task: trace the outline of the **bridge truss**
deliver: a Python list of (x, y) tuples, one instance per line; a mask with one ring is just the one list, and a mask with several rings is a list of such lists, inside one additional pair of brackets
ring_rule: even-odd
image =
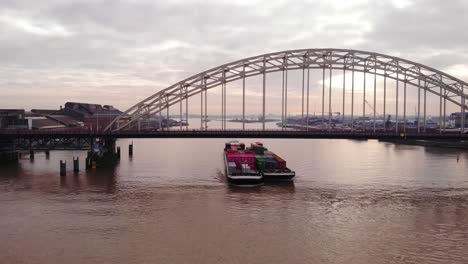
[[(427, 126), (427, 93), (436, 94), (439, 98), (439, 122), (441, 126), (440, 133), (444, 132), (446, 119), (447, 102), (453, 103), (460, 108), (461, 118), (461, 134), (465, 131), (465, 114), (468, 107), (468, 83), (443, 72), (421, 64), (400, 58), (377, 53), (363, 51), (342, 49), (304, 49), (300, 50), (291, 50), (265, 54), (228, 63), (194, 75), (154, 94), (131, 107), (113, 121), (104, 130), (113, 132), (139, 129), (142, 118), (159, 114), (161, 119), (164, 111), (169, 119), (169, 108), (178, 106), (180, 120), (188, 120), (188, 99), (200, 94), (200, 117), (201, 125), (200, 130), (207, 130), (208, 116), (208, 91), (216, 87), (221, 87), (221, 129), (226, 130), (226, 113), (227, 87), (229, 83), (242, 80), (242, 127), (245, 131), (245, 123), (246, 79), (255, 76), (262, 76), (262, 130), (265, 130), (266, 99), (268, 94), (266, 85), (268, 73), (282, 72), (282, 91), (281, 120), (283, 124), (288, 117), (288, 72), (294, 70), (302, 71), (302, 106), (301, 115), (309, 125), (310, 111), (310, 70), (322, 70), (321, 120), (323, 128), (331, 129), (332, 117), (332, 71), (343, 73), (342, 92), (343, 103), (341, 116), (345, 123), (345, 113), (350, 116), (352, 129), (357, 112), (361, 113), (361, 109), (355, 109), (356, 100), (362, 101), (362, 116), (366, 118), (366, 92), (372, 92), (373, 96), (372, 115), (367, 117), (373, 120), (373, 126), (370, 130), (376, 133), (377, 76), (383, 77), (383, 116), (390, 114), (387, 110), (387, 80), (394, 80), (396, 88), (395, 111), (391, 113), (395, 118), (395, 133), (406, 131), (407, 109), (407, 85), (418, 88), (417, 109), (417, 133), (426, 132)], [(363, 87), (364, 98), (355, 97), (355, 72), (361, 72), (364, 78)], [(366, 79), (369, 74), (373, 79), (373, 87), (366, 87)], [(351, 87), (347, 87), (346, 76), (351, 71)], [(351, 103), (351, 111), (346, 113), (345, 103)], [(403, 93), (403, 110), (401, 106), (399, 93)], [(185, 116), (182, 115), (183, 104), (185, 104)], [(351, 92), (350, 98), (344, 95)], [(328, 96), (324, 94), (328, 87)], [(328, 97), (328, 105), (324, 100)]]

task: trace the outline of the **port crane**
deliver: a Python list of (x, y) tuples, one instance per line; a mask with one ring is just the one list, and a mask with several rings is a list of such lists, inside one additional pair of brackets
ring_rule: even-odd
[[(379, 114), (370, 103), (366, 100), (365, 99), (365, 104), (366, 102), (367, 106), (370, 106), (368, 107), (372, 109), (372, 111), (375, 111), (376, 115), (380, 115)], [(369, 115), (371, 115), (370, 113)]]

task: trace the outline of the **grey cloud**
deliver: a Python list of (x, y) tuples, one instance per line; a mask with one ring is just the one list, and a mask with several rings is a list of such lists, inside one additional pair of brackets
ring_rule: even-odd
[[(54, 107), (73, 97), (95, 101), (108, 101), (105, 90), (112, 94), (112, 99), (117, 107), (126, 107), (140, 99), (181, 79), (218, 65), (241, 58), (278, 50), (321, 47), (351, 48), (374, 51), (403, 57), (443, 69), (456, 64), (466, 64), (468, 33), (465, 28), (468, 22), (464, 15), (468, 10), (467, 4), (462, 1), (417, 0), (405, 8), (398, 8), (390, 1), (270, 1), (149, 1), (115, 1), (111, 0), (89, 1), (72, 0), (68, 1), (50, 0), (45, 1), (5, 0), (0, 5), (0, 17), (5, 14), (28, 21), (33, 25), (47, 27), (47, 23), (58, 25), (71, 33), (60, 36), (33, 34), (0, 22), (0, 89), (10, 91), (0, 98), (0, 107), (16, 107), (18, 97), (11, 92), (13, 87), (33, 107)], [(50, 93), (59, 86), (69, 90), (49, 96), (42, 92), (43, 100), (36, 101), (34, 96), (27, 97), (37, 91), (31, 87), (39, 87)], [(84, 97), (79, 95), (89, 90), (101, 91)]]
[(366, 47), (383, 51), (390, 53), (400, 53), (401, 56), (418, 58), (423, 62), (429, 62), (435, 67), (444, 67), (450, 64), (454, 64), (462, 62), (466, 62), (466, 56), (468, 49), (463, 43), (468, 42), (468, 31), (465, 30), (468, 23), (468, 19), (465, 15), (468, 9), (468, 4), (464, 1), (419, 0), (415, 0), (409, 7), (400, 9), (389, 6), (385, 1), (374, 1), (375, 19), (373, 22), (373, 30), (366, 36), (368, 40)]

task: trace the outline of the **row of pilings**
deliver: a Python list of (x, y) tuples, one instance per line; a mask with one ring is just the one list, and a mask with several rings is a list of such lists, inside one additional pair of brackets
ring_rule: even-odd
[[(66, 176), (66, 160), (60, 160), (60, 176)], [(74, 173), (78, 173), (79, 171), (79, 157), (74, 157), (73, 160), (73, 171)]]
[[(116, 166), (121, 157), (121, 148), (116, 146), (116, 139), (90, 139), (90, 143), (91, 149), (87, 153), (85, 160), (85, 170), (91, 170), (101, 168), (106, 168)], [(16, 163), (26, 153), (14, 150), (0, 151), (0, 163)], [(67, 160), (60, 160), (59, 166), (60, 176), (66, 176), (67, 172)], [(80, 157), (73, 157), (73, 173), (77, 174), (80, 170)], [(36, 152), (34, 149), (30, 149), (28, 154), (31, 161), (34, 161)], [(128, 154), (131, 158), (133, 155), (133, 141), (128, 147)], [(50, 150), (45, 150), (46, 161), (50, 159)]]
[[(120, 147), (115, 147), (115, 139), (105, 139), (107, 140), (98, 141), (94, 142), (90, 151), (88, 151), (85, 160), (85, 166), (86, 170), (94, 170), (99, 168), (103, 168), (115, 166), (119, 161), (121, 157), (121, 151)], [(66, 161), (60, 160), (60, 176), (66, 176)], [(79, 172), (79, 158), (77, 157), (73, 159), (73, 172), (75, 173)], [(133, 155), (133, 141), (128, 148), (130, 157), (134, 156)]]

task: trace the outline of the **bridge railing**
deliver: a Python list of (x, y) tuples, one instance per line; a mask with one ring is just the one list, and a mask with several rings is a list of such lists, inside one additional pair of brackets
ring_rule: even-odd
[(353, 135), (374, 137), (377, 136), (383, 137), (387, 136), (396, 137), (416, 136), (443, 137), (468, 137), (468, 130), (462, 136), (459, 131), (446, 131), (442, 133), (438, 130), (429, 130), (425, 132), (409, 131), (403, 132), (387, 131), (379, 130), (375, 131), (371, 130), (352, 130), (330, 129), (296, 130), (298, 129), (271, 129), (267, 130), (259, 129), (210, 129), (202, 130), (198, 129), (180, 130), (176, 129), (170, 130), (154, 130), (140, 131), (136, 130), (114, 131), (100, 131), (76, 128), (62, 130), (35, 130), (17, 129), (13, 130), (9, 129), (0, 129), (0, 136), (17, 138), (38, 136), (43, 137), (56, 137), (67, 136), (71, 137), (75, 136), (84, 137), (104, 137), (108, 136), (113, 137), (126, 136), (124, 137), (135, 136), (144, 136), (173, 135), (223, 135), (236, 137), (234, 135), (266, 135), (270, 134), (279, 135), (332, 135), (336, 136), (343, 135), (344, 137)]

